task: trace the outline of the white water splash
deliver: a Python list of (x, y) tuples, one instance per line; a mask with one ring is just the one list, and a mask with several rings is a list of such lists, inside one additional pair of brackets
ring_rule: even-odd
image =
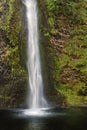
[(26, 15), (27, 19), (28, 33), (28, 43), (27, 54), (28, 58), (27, 65), (29, 77), (29, 84), (28, 82), (29, 89), (30, 93), (29, 91), (28, 102), (28, 107), (33, 110), (33, 113), (35, 113), (34, 111), (38, 111), (38, 109), (47, 107), (47, 103), (44, 97), (43, 92), (43, 81), (41, 71), (40, 57), (39, 46), (39, 41), (38, 24), (38, 15), (37, 4), (37, 0), (23, 0), (23, 2), (26, 7)]

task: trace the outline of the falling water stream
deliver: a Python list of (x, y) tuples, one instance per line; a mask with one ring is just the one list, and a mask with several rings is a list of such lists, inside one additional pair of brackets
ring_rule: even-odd
[(41, 70), (40, 56), (39, 45), (39, 39), (38, 22), (38, 13), (37, 4), (37, 0), (24, 0), (23, 2), (26, 7), (26, 15), (27, 19), (28, 33), (28, 39), (27, 54), (28, 58), (27, 65), (29, 77), (28, 83), (29, 91), (28, 96), (29, 94), (28, 99), (28, 105), (29, 109), (34, 109), (32, 110), (37, 111), (38, 109), (47, 107), (47, 103), (44, 97), (43, 90), (43, 80)]

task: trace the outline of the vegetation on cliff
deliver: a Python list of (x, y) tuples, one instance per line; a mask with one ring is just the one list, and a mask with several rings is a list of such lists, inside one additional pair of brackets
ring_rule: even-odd
[(50, 64), (49, 57), (48, 58), (48, 65), (50, 69), (51, 77), (51, 82), (53, 82), (53, 85), (56, 90), (65, 96), (67, 104), (72, 105), (78, 105), (87, 104), (87, 58), (87, 13), (87, 0), (54, 0), (56, 1), (51, 0), (47, 0), (46, 3), (47, 10), (48, 14), (47, 16), (48, 18), (47, 20), (50, 27), (50, 29), (44, 34), (49, 34), (47, 36), (50, 42), (49, 43), (48, 53), (50, 53), (51, 59), (51, 63), (53, 60), (53, 64), (54, 65)]
[[(19, 1), (11, 0), (1, 0), (0, 3), (0, 107), (11, 107), (11, 106), (15, 107), (19, 105), (19, 103), (23, 102), (24, 92), (25, 92), (24, 88), (26, 81), (26, 72), (21, 63), (20, 54), (20, 47), (22, 43), (23, 45), (21, 38), (22, 32), (21, 34), (22, 22), (21, 11), (22, 5), (20, 0)], [(16, 99), (19, 98), (19, 100)], [(21, 96), (20, 94), (21, 92)]]

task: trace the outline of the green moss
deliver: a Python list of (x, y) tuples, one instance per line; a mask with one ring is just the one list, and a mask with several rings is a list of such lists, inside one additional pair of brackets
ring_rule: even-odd
[[(9, 6), (9, 13), (8, 11), (9, 15), (5, 15), (7, 16), (7, 23), (6, 21), (7, 24), (6, 29), (7, 33), (7, 37), (10, 41), (10, 43), (14, 46), (18, 44), (19, 42), (19, 36), (21, 28), (21, 17), (20, 10), (18, 8), (20, 7), (19, 3), (18, 3), (14, 1), (10, 1)], [(16, 9), (18, 9), (17, 13), (16, 10)]]
[(86, 59), (81, 59), (75, 63), (75, 65), (77, 68), (81, 68), (87, 65), (87, 63)]
[(8, 27), (6, 29), (7, 33), (7, 37), (9, 40), (11, 46), (12, 46), (9, 58), (10, 60), (11, 72), (11, 76), (24, 75), (26, 75), (26, 73), (24, 69), (25, 68), (22, 68), (20, 61), (19, 46), (21, 46), (20, 43), (21, 42), (20, 39), (20, 33), (22, 25), (20, 24), (22, 24), (21, 21), (22, 23), (20, 10), (21, 4), (19, 0), (19, 2), (15, 1), (10, 1), (9, 4), (10, 10), (9, 8), (10, 13), (8, 17), (9, 17), (8, 22)]
[[(80, 35), (78, 35), (78, 34), (74, 36), (71, 38), (70, 39), (67, 44), (67, 45), (64, 49), (65, 53), (69, 54), (68, 55), (77, 59), (81, 58), (81, 57), (85, 59), (86, 58), (87, 54), (87, 36), (85, 33), (84, 35), (85, 31), (83, 30), (83, 34), (81, 34), (82, 32), (80, 33), (79, 31)], [(85, 57), (83, 57), (84, 55)]]
[[(6, 36), (5, 36), (7, 40), (5, 41), (6, 43), (7, 46), (8, 44), (8, 49), (10, 50), (7, 50), (9, 53), (7, 57), (9, 59), (9, 63), (11, 70), (11, 77), (21, 75), (22, 73), (22, 75), (26, 73), (24, 69), (21, 64), (20, 59), (20, 54), (19, 50), (20, 52), (19, 47), (20, 47), (22, 43), (20, 42), (25, 42), (20, 40), (20, 35), (22, 26), (21, 13), (21, 1), (19, 0), (20, 1), (15, 0), (17, 1), (13, 0), (6, 0), (8, 1), (0, 2), (4, 5), (2, 6), (3, 8), (5, 3), (7, 7), (6, 6), (6, 11), (4, 10), (2, 10), (4, 14), (3, 17), (5, 18), (1, 18), (1, 25), (0, 23), (1, 27), (0, 27), (3, 31), (4, 30)], [(23, 41), (23, 38), (22, 39)]]
[(79, 70), (79, 72), (82, 68), (86, 67), (85, 68), (87, 67), (87, 62), (86, 58), (81, 58), (83, 59), (74, 59), (73, 61), (73, 59), (69, 62), (68, 66), (69, 64), (69, 67), (73, 68), (71, 69)]
[(81, 73), (87, 76), (87, 65), (83, 67), (82, 67), (80, 71), (81, 71)]
[(55, 57), (55, 61), (54, 59), (55, 65), (55, 70), (59, 71), (59, 72), (66, 66), (67, 66), (70, 61), (71, 58), (67, 55), (63, 54), (59, 57)]
[(67, 1), (63, 0), (54, 0), (56, 1), (51, 0), (47, 0), (47, 3), (49, 12), (49, 16), (53, 16), (55, 19), (57, 14), (60, 15), (62, 15), (68, 18), (69, 19), (71, 20), (69, 21), (76, 24), (81, 23), (79, 24), (84, 23), (86, 24), (87, 22), (86, 5), (86, 1), (85, 0), (81, 1), (83, 0), (79, 1), (71, 0), (72, 1), (68, 0)]
[[(54, 63), (51, 70), (53, 78), (54, 85), (57, 90), (58, 91), (66, 97), (67, 101), (68, 104), (73, 105), (77, 105), (77, 104), (81, 105), (85, 103), (87, 104), (87, 97), (85, 93), (85, 97), (81, 95), (77, 95), (80, 90), (83, 92), (83, 86), (85, 89), (84, 91), (86, 92), (86, 88), (87, 68), (87, 25), (86, 27), (87, 21), (87, 7), (86, 0), (54, 0), (56, 1), (51, 0), (47, 0), (48, 18), (48, 23), (50, 27), (50, 32), (48, 32), (52, 35), (49, 38), (53, 45), (52, 46), (53, 53), (49, 48), (49, 53), (50, 53), (54, 54), (52, 58)], [(58, 31), (61, 35), (61, 36), (58, 35)], [(61, 45), (61, 43), (63, 48), (60, 48)], [(60, 46), (57, 46), (58, 43)], [(82, 78), (82, 76), (84, 77), (86, 78)], [(61, 42), (62, 40), (63, 42), (63, 43)]]
[(47, 0), (48, 8), (49, 12), (54, 12), (59, 11), (59, 6), (57, 5), (61, 3), (61, 0), (60, 1), (59, 3), (59, 0), (54, 0), (56, 1), (51, 0)]
[(71, 30), (70, 34), (74, 36), (77, 35), (81, 34), (80, 35), (86, 34), (87, 28), (87, 26), (85, 25), (81, 25), (79, 26), (75, 26), (74, 29)]
[(64, 54), (62, 54), (59, 58), (59, 67), (62, 68), (65, 66), (67, 66), (71, 59), (68, 55)]
[(54, 21), (53, 17), (49, 17), (48, 20), (48, 22), (51, 28), (52, 27), (53, 29), (54, 25)]
[[(57, 91), (64, 95), (66, 99), (66, 103), (67, 101), (68, 105), (72, 106), (75, 105), (82, 105), (84, 104), (82, 103), (87, 104), (87, 96), (80, 96), (82, 95), (78, 96), (77, 91), (76, 91), (71, 88), (70, 87), (68, 84), (58, 84), (60, 85), (56, 87)], [(75, 88), (80, 90), (80, 87), (81, 89), (84, 85), (84, 83), (81, 83), (77, 84)]]
[(10, 1), (6, 3), (8, 3), (9, 10), (6, 12), (5, 19), (4, 30), (8, 31), (10, 25), (10, 21), (14, 12), (14, 4), (15, 0), (8, 0)]
[(3, 5), (1, 1), (0, 3), (0, 11), (4, 10), (3, 9)]

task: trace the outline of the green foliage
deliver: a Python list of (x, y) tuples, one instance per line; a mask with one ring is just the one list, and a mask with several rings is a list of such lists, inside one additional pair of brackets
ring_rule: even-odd
[[(4, 37), (6, 37), (6, 41), (5, 41), (7, 45), (9, 50), (6, 51), (6, 54), (8, 54), (7, 57), (9, 61), (9, 63), (11, 70), (11, 76), (14, 77), (12, 76), (17, 76), (17, 74), (22, 75), (20, 74), (25, 74), (24, 70), (21, 66), (20, 59), (19, 50), (19, 46), (21, 46), (20, 43), (20, 38), (21, 24), (22, 20), (21, 22), (21, 15), (20, 11), (21, 7), (21, 3), (20, 2), (22, 1), (8, 0), (6, 2), (6, 0), (2, 2), (0, 2), (0, 7), (2, 6), (2, 9), (0, 8), (2, 12), (3, 12), (3, 17), (0, 18), (1, 22), (0, 23), (1, 27), (0, 25), (1, 30), (4, 30), (6, 36)], [(4, 5), (6, 5), (6, 7), (5, 7), (6, 9), (4, 9)], [(9, 55), (8, 53), (9, 51)]]
[(62, 69), (65, 65), (66, 67), (70, 61), (70, 57), (68, 55), (62, 54), (59, 58), (59, 65)]
[[(8, 41), (9, 39), (10, 45), (14, 46), (18, 44), (19, 40), (19, 35), (21, 27), (21, 17), (20, 10), (18, 9), (20, 5), (20, 3), (14, 0), (9, 0), (1, 2), (0, 1), (0, 6), (1, 4), (2, 8), (0, 8), (2, 13), (4, 14), (2, 16), (1, 14), (0, 23), (0, 27), (6, 34)], [(4, 7), (5, 4), (6, 7)], [(7, 9), (4, 9), (5, 8)]]
[(49, 37), (50, 37), (50, 36), (49, 32), (45, 32), (44, 35), (44, 36)]
[[(25, 94), (24, 95), (25, 90), (24, 84), (26, 84), (26, 77), (27, 79), (26, 73), (23, 67), (21, 67), (20, 60), (19, 51), (19, 47), (18, 47), (20, 44), (20, 37), (19, 33), (21, 28), (20, 10), (18, 9), (20, 5), (21, 4), (16, 4), (19, 2), (16, 0), (1, 0), (0, 3), (0, 38), (0, 46), (3, 53), (3, 54), (0, 55), (0, 62), (3, 63), (2, 67), (2, 69), (4, 64), (5, 68), (4, 66), (5, 79), (3, 76), (4, 79), (2, 80), (6, 82), (0, 82), (0, 108), (11, 107), (15, 107), (22, 102), (23, 104), (23, 100), (22, 100)], [(23, 95), (21, 95), (22, 93)]]
[(87, 6), (83, 5), (85, 2), (86, 1), (81, 1), (77, 2), (73, 1), (69, 1), (66, 3), (65, 12), (65, 17), (66, 15), (70, 17), (70, 19), (75, 20), (72, 22), (79, 23), (85, 23), (87, 20), (86, 7)]
[(50, 27), (54, 27), (54, 21), (53, 17), (49, 17), (48, 20), (48, 24), (49, 22)]
[(10, 26), (10, 22), (14, 12), (14, 4), (15, 0), (9, 0), (8, 4), (9, 8), (9, 10), (10, 11), (6, 12), (5, 19), (6, 22), (4, 26), (4, 30), (8, 31), (8, 30)]
[(78, 94), (79, 90), (83, 90), (85, 87), (85, 83), (80, 81), (77, 82), (79, 83), (77, 83), (73, 86), (73, 90), (77, 93), (75, 94)]
[(7, 36), (10, 41), (10, 42), (12, 45), (13, 46), (20, 44), (19, 43), (19, 35), (21, 27), (21, 23), (20, 10), (18, 10), (17, 14), (15, 8), (15, 6), (17, 10), (18, 6), (16, 2), (12, 0), (13, 1), (10, 1), (9, 5), (10, 9), (9, 10), (10, 12), (8, 16), (6, 17), (10, 20), (7, 20), (7, 24), (8, 22), (7, 26), (8, 25), (6, 30), (7, 32)]
[(42, 26), (40, 28), (40, 32), (42, 32), (43, 33), (45, 37), (50, 37), (50, 32), (47, 30), (48, 29)]
[(86, 35), (87, 33), (87, 26), (85, 25), (81, 25), (79, 26), (80, 25), (76, 26), (72, 29), (70, 33), (72, 36), (79, 35)]
[(59, 57), (55, 57), (54, 60), (54, 66), (55, 64), (53, 71), (53, 77), (55, 81), (54, 85), (55, 84), (56, 87), (56, 83), (57, 85), (60, 79), (60, 74), (62, 71), (64, 67), (68, 66), (68, 64), (70, 61), (70, 57), (68, 57), (68, 55), (63, 54)]
[(78, 68), (83, 67), (87, 65), (87, 63), (86, 59), (81, 59), (79, 60), (75, 63), (76, 68), (77, 67)]
[(87, 21), (87, 12), (86, 14), (87, 10), (86, 11), (87, 7), (86, 0), (77, 0), (79, 1), (73, 0), (65, 0), (67, 1), (63, 0), (47, 0), (48, 9), (49, 15), (55, 17), (57, 15), (61, 15), (65, 16), (69, 18), (71, 22), (76, 23), (74, 24), (81, 23), (85, 23), (86, 25)]
[(74, 86), (74, 90), (75, 89), (73, 92), (73, 88), (72, 88), (67, 84), (58, 84), (60, 85), (56, 87), (56, 90), (65, 96), (66, 100), (68, 104), (68, 105), (72, 106), (73, 105), (82, 105), (84, 104), (82, 103), (87, 104), (87, 96), (83, 97), (83, 96), (77, 94), (77, 93), (81, 88), (82, 92), (84, 88), (84, 83), (80, 83), (82, 82), (79, 83)]
[(55, 57), (55, 70), (59, 69), (57, 70), (61, 71), (65, 66), (67, 66), (70, 61), (70, 57), (68, 55), (62, 54), (59, 58)]
[[(85, 66), (80, 69), (81, 73), (87, 76), (87, 63)], [(87, 59), (86, 58), (86, 60), (87, 60)]]
[[(51, 36), (49, 37), (52, 42), (53, 46), (53, 50), (55, 55), (53, 56), (54, 64), (52, 72), (53, 73), (54, 85), (57, 90), (58, 91), (66, 97), (67, 101), (70, 105), (75, 104), (79, 104), (79, 105), (83, 104), (83, 100), (82, 102), (83, 98), (86, 104), (87, 104), (87, 95), (86, 93), (84, 98), (83, 96), (87, 89), (87, 80), (86, 82), (87, 76), (87, 0), (47, 0), (48, 18), (48, 22), (50, 26), (50, 30), (52, 37)], [(79, 91), (80, 91), (80, 95), (78, 95)], [(81, 94), (82, 92), (83, 94), (82, 96)]]
[(54, 12), (59, 10), (58, 4), (61, 3), (61, 0), (60, 1), (59, 3), (59, 0), (47, 0), (48, 7), (49, 11), (50, 11)]
[[(67, 45), (64, 49), (65, 53), (66, 53), (70, 56), (76, 59), (78, 59), (82, 57), (82, 58), (86, 58), (87, 56), (87, 34), (84, 34), (85, 32), (83, 29), (80, 34), (80, 31), (79, 33), (78, 31), (79, 34), (76, 34), (76, 32), (74, 32), (76, 35), (70, 38), (70, 39), (67, 44)], [(83, 31), (83, 34), (81, 34), (82, 33)]]

